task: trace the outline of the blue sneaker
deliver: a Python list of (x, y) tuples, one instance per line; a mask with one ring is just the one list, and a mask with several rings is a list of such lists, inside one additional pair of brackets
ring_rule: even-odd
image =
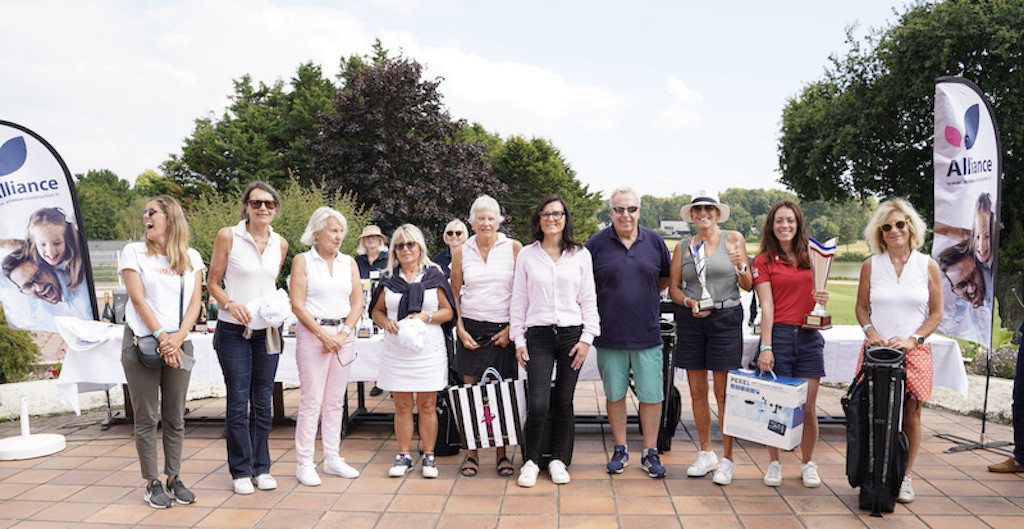
[(622, 473), (625, 467), (628, 466), (628, 460), (629, 458), (627, 448), (626, 446), (616, 445), (614, 448), (614, 452), (611, 459), (606, 466), (608, 473)]
[(666, 475), (666, 468), (660, 463), (660, 459), (656, 449), (648, 449), (646, 453), (641, 460), (641, 468), (649, 473), (647, 474), (653, 478), (664, 478)]

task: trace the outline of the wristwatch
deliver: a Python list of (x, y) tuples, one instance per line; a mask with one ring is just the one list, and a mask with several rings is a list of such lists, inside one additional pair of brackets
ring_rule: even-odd
[(925, 337), (922, 336), (917, 334), (914, 334), (910, 337), (916, 340), (917, 345), (922, 345), (925, 341)]

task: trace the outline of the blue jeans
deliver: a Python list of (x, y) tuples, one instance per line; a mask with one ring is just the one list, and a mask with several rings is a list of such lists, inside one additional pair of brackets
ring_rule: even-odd
[(1014, 441), (1014, 458), (1019, 464), (1024, 465), (1024, 341), (1023, 339), (1017, 356), (1016, 373), (1013, 388), (1012, 413), (1012, 418)]
[(271, 462), (269, 452), (268, 438), (272, 427), (272, 396), (275, 376), (280, 355), (267, 355), (266, 350), (266, 330), (254, 331), (250, 339), (242, 338), (244, 326), (218, 321), (213, 342), (224, 376), (226, 387), (226, 435), (229, 470), (233, 479), (254, 476), (269, 472)]
[[(524, 429), (524, 459), (537, 462), (540, 456), (541, 444), (544, 434), (544, 424), (550, 412), (552, 458), (567, 462), (569, 453), (567, 439), (575, 433), (570, 431), (574, 419), (573, 398), (579, 372), (570, 366), (572, 359), (568, 354), (578, 342), (582, 332), (582, 326), (568, 327), (530, 327), (526, 332), (527, 349), (530, 358), (526, 366), (529, 391), (527, 416)], [(553, 389), (552, 387), (552, 370), (557, 366)]]

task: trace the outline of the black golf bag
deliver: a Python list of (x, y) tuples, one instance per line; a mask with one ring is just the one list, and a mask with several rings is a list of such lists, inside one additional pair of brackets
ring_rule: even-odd
[[(448, 395), (447, 390), (437, 391), (436, 411), (438, 420), (438, 427), (437, 438), (434, 452), (436, 456), (446, 456), (458, 454), (461, 448), (462, 443), (456, 416), (451, 406)], [(462, 385), (462, 377), (450, 366), (448, 385)]]
[(856, 376), (846, 395), (842, 399), (842, 405), (847, 418), (847, 474), (850, 485), (855, 488), (860, 487), (859, 508), (872, 511), (871, 516), (881, 517), (881, 512), (892, 512), (907, 467), (908, 441), (902, 429), (906, 384), (905, 353), (901, 350), (886, 348), (866, 348), (860, 372)]

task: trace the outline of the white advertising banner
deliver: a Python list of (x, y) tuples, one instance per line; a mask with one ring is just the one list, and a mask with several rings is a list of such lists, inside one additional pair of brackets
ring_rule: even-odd
[(943, 277), (943, 299), (944, 317), (938, 329), (941, 333), (989, 346), (993, 321), (994, 278), (997, 259), (1001, 170), (1001, 152), (998, 132), (992, 110), (980, 89), (971, 81), (958, 77), (944, 77), (937, 80), (935, 98), (934, 169), (935, 219), (932, 255), (939, 264)]
[(57, 332), (55, 316), (71, 316), (87, 320), (98, 319), (89, 258), (72, 177), (62, 159), (49, 143), (25, 127), (0, 120), (0, 263), (3, 272), (0, 278), (0, 297), (8, 323), (13, 328)]

